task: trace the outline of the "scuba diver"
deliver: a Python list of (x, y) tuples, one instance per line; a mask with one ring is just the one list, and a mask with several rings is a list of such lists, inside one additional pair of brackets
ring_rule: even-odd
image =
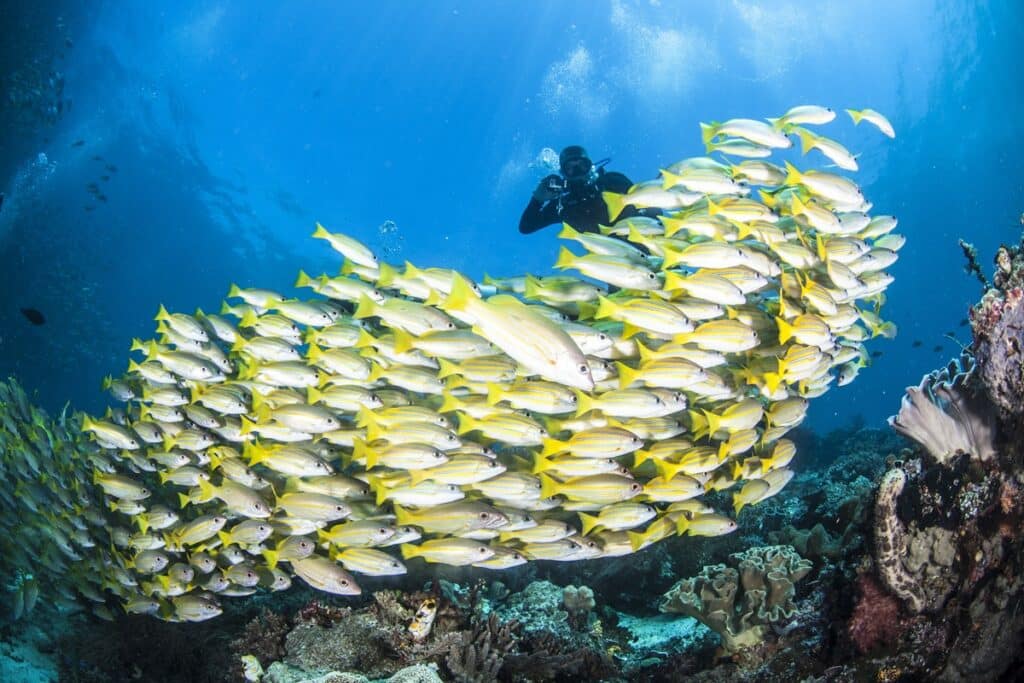
[[(580, 232), (598, 232), (598, 225), (608, 225), (610, 221), (609, 213), (601, 192), (611, 192), (626, 194), (633, 184), (624, 174), (603, 169), (609, 158), (593, 164), (583, 146), (574, 145), (564, 148), (559, 157), (561, 175), (551, 174), (544, 178), (536, 188), (530, 201), (520, 218), (519, 233), (530, 234), (550, 225), (562, 222), (567, 223)], [(641, 213), (629, 204), (617, 218), (630, 217)]]

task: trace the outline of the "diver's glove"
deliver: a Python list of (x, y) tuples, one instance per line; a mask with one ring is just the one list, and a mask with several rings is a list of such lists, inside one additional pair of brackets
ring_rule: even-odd
[(544, 203), (556, 199), (562, 192), (563, 182), (561, 177), (555, 173), (542, 179), (533, 193), (533, 199), (543, 204)]

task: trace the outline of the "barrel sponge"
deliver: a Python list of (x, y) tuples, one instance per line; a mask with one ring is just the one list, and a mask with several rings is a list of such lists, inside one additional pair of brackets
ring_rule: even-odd
[(996, 430), (990, 404), (983, 398), (975, 397), (969, 386), (974, 372), (974, 360), (969, 354), (965, 354), (945, 368), (925, 375), (918, 387), (907, 387), (898, 414), (889, 418), (889, 423), (896, 431), (921, 445), (934, 460), (945, 466), (959, 453), (969, 453), (972, 457), (982, 461), (992, 460), (997, 454), (994, 444)]
[(698, 575), (678, 582), (666, 593), (660, 606), (661, 612), (678, 613), (694, 617), (720, 635), (724, 652), (730, 653), (760, 643), (768, 633), (771, 625), (789, 620), (797, 612), (794, 602), (795, 584), (810, 571), (813, 563), (800, 557), (791, 546), (763, 546), (732, 554), (729, 559), (735, 567), (719, 564), (705, 566)]

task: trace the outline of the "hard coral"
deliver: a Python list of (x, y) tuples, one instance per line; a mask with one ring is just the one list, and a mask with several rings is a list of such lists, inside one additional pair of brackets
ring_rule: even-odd
[(504, 662), (505, 657), (516, 650), (518, 623), (514, 621), (502, 623), (493, 612), (487, 619), (479, 621), (475, 626), (471, 636), (467, 641), (452, 647), (446, 660), (448, 668), (459, 683), (489, 683), (496, 680)]
[(971, 311), (970, 316), (974, 340), (973, 346), (978, 360), (979, 376), (989, 399), (998, 409), (1000, 420), (1010, 437), (1020, 437), (1024, 412), (1024, 237), (1018, 245), (999, 247), (995, 261), (996, 267), (991, 287)]
[(997, 408), (1003, 424), (1010, 426), (1019, 422), (1024, 410), (1024, 288), (1014, 287), (999, 295), (995, 294), (996, 289), (989, 292), (972, 314), (976, 350), (980, 378), (985, 387), (988, 398)]
[(857, 579), (857, 601), (848, 626), (848, 635), (862, 654), (868, 652), (881, 643), (893, 643), (903, 630), (903, 622), (900, 616), (899, 606), (895, 598), (883, 590), (869, 574), (861, 573)]

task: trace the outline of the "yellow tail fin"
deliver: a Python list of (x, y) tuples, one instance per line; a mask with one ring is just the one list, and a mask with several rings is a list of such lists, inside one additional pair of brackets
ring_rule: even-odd
[(443, 358), (438, 359), (439, 368), (437, 372), (437, 378), (442, 379), (455, 375), (460, 375), (461, 373), (459, 366), (454, 363)]
[(566, 450), (566, 443), (552, 438), (544, 438), (542, 441), (542, 449), (539, 454), (539, 455), (543, 457), (556, 454)]
[(560, 488), (559, 483), (549, 476), (543, 473), (538, 476), (541, 482), (541, 498), (546, 499), (558, 495)]
[(787, 160), (785, 163), (785, 168), (787, 172), (786, 178), (784, 182), (791, 185), (799, 184), (802, 180), (802, 176), (798, 169)]
[(414, 340), (412, 336), (407, 332), (398, 328), (394, 328), (394, 337), (393, 342), (395, 354), (403, 354), (413, 349)]
[(362, 461), (366, 470), (373, 469), (379, 461), (379, 452), (369, 447), (365, 441), (357, 438), (353, 442), (353, 451), (352, 456), (354, 461)]
[(594, 319), (614, 318), (619, 306), (607, 298), (599, 295), (598, 299), (599, 303), (596, 311), (594, 315)]
[(626, 205), (626, 195), (612, 192), (602, 192), (602, 197), (607, 207), (610, 222), (614, 223), (622, 212)]
[(718, 432), (721, 427), (722, 417), (706, 410), (701, 410), (707, 422), (709, 436), (711, 436)]
[(471, 287), (464, 277), (459, 274), (454, 274), (452, 282), (452, 287), (450, 293), (441, 305), (441, 308), (454, 311), (465, 311), (469, 307), (472, 300), (477, 298)]
[(362, 319), (373, 316), (375, 315), (376, 305), (369, 297), (364, 294), (359, 297), (359, 301), (353, 316), (356, 319)]
[(779, 343), (784, 344), (792, 337), (795, 329), (794, 327), (781, 317), (776, 317), (776, 321), (779, 331)]
[(275, 569), (280, 557), (279, 551), (267, 549), (262, 551), (262, 555), (266, 561), (268, 568), (272, 570)]
[(580, 511), (578, 514), (580, 518), (582, 527), (581, 534), (584, 536), (588, 535), (599, 523), (599, 518), (594, 515), (589, 515)]
[(561, 231), (557, 235), (558, 238), (572, 240), (578, 240), (580, 236), (580, 233), (567, 223), (563, 221)]
[(575, 268), (575, 264), (576, 256), (571, 251), (564, 247), (561, 247), (559, 253), (558, 259), (554, 265), (554, 268), (559, 269), (568, 269)]
[(575, 414), (576, 418), (594, 409), (594, 403), (591, 396), (579, 390), (575, 390), (575, 394), (577, 398), (577, 404)]
[(620, 362), (615, 362), (614, 364), (617, 370), (619, 381), (619, 385), (620, 389), (628, 389), (636, 380), (640, 372)]
[(525, 277), (524, 293), (527, 298), (536, 299), (541, 298), (543, 293), (543, 283), (534, 276), (527, 274)]
[(701, 122), (700, 126), (702, 141), (705, 145), (711, 144), (714, 138), (718, 133), (718, 124), (714, 121), (709, 124)]
[(477, 429), (478, 425), (476, 420), (472, 416), (461, 412), (456, 415), (458, 424), (456, 432), (461, 435)]

